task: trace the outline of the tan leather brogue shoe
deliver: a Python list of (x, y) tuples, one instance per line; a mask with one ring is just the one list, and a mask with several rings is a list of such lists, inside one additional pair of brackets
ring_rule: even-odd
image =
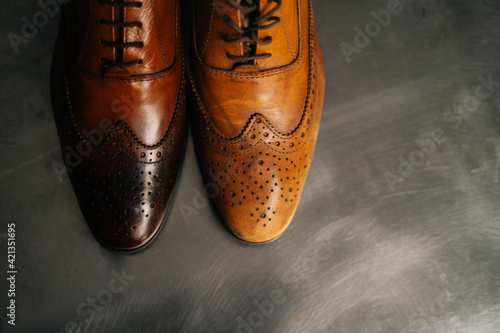
[(65, 163), (85, 219), (96, 238), (106, 247), (121, 250), (136, 250), (148, 244), (159, 231), (170, 204), (184, 153), (186, 131), (185, 104), (186, 84), (182, 51), (180, 23), (180, 1), (172, 0), (79, 0), (72, 1), (64, 7), (52, 67), (52, 100)]
[(289, 224), (295, 212), (309, 168), (315, 145), (322, 109), (325, 81), (322, 55), (313, 20), (311, 0), (195, 0), (194, 16), (191, 83), (195, 108), (193, 131), (200, 165), (206, 181), (218, 186), (209, 186), (215, 198), (215, 202), (229, 229), (239, 238), (251, 242), (267, 242), (279, 236)]

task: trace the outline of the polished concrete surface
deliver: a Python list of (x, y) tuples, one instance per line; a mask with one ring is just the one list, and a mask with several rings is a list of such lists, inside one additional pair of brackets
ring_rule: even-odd
[[(31, 22), (34, 14), (44, 24), (39, 5), (33, 0), (3, 1), (0, 17), (1, 34), (0, 77), (0, 275), (1, 279), (0, 314), (2, 332), (331, 332), (404, 333), (411, 332), (500, 332), (500, 111), (500, 2), (493, 0), (406, 0), (400, 13), (388, 0), (356, 1), (314, 0), (317, 27), (324, 50), (327, 74), (327, 93), (317, 148), (298, 211), (288, 230), (277, 241), (261, 246), (244, 244), (227, 233), (211, 204), (202, 195), (203, 185), (190, 138), (177, 195), (164, 229), (149, 248), (131, 256), (105, 250), (94, 239), (84, 221), (67, 175), (60, 182), (51, 165), (62, 160), (49, 97), (49, 66), (57, 28), (57, 17), (51, 18), (15, 52), (6, 35), (10, 32), (21, 34), (24, 16)], [(16, 326), (8, 325), (7, 245), (8, 225), (15, 222), (16, 240)], [(380, 18), (384, 26), (376, 23), (373, 14), (389, 8), (395, 13)], [(186, 23), (190, 3), (185, 1)], [(356, 28), (369, 33), (364, 39)]]

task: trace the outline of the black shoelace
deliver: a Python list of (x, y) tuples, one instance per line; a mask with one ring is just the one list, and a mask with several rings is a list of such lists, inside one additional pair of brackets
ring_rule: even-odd
[[(271, 58), (272, 54), (268, 53), (256, 54), (256, 45), (267, 45), (271, 43), (273, 39), (270, 35), (261, 39), (257, 37), (258, 31), (272, 28), (280, 23), (280, 18), (273, 15), (279, 10), (282, 4), (282, 0), (268, 0), (268, 3), (275, 2), (276, 4), (270, 11), (264, 14), (259, 12), (257, 0), (241, 0), (239, 4), (234, 0), (226, 0), (230, 5), (241, 12), (248, 23), (247, 26), (240, 27), (232, 21), (227, 15), (221, 16), (221, 20), (240, 34), (240, 37), (233, 38), (228, 35), (224, 36), (224, 40), (228, 43), (242, 43), (243, 49), (243, 55), (235, 55), (228, 53), (225, 55), (232, 60), (241, 63), (250, 63), (255, 60)], [(260, 25), (266, 22), (270, 22), (264, 25)]]
[[(104, 45), (113, 48), (119, 49), (118, 55), (115, 59), (123, 59), (123, 49), (131, 47), (140, 48), (144, 47), (142, 42), (120, 42), (110, 41), (102, 39), (101, 42)], [(102, 63), (108, 67), (125, 67), (134, 65), (142, 63), (144, 61), (141, 59), (134, 60), (123, 62), (125, 61), (103, 58), (101, 58)], [(101, 19), (99, 24), (115, 27), (121, 28), (136, 27), (142, 27), (142, 22), (136, 22), (112, 21)], [(142, 7), (142, 2), (124, 2), (99, 0), (99, 3), (103, 5), (119, 8), (134, 7)]]

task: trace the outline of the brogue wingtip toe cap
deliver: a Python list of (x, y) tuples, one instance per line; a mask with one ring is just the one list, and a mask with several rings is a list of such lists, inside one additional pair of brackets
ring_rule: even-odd
[(297, 207), (296, 202), (284, 201), (280, 194), (276, 193), (275, 195), (270, 195), (266, 199), (261, 198), (256, 201), (252, 200), (248, 202), (244, 199), (236, 197), (234, 202), (230, 202), (220, 195), (215, 198), (215, 203), (228, 229), (238, 238), (244, 241), (252, 243), (267, 243), (277, 238), (286, 230), (294, 216)]
[(237, 237), (245, 241), (253, 243), (262, 243), (271, 241), (283, 233), (290, 223), (296, 210), (308, 171), (311, 153), (305, 154), (300, 153), (288, 154), (279, 153), (261, 143), (256, 148), (240, 156), (228, 157), (215, 153), (201, 155), (204, 177), (208, 183), (206, 187), (214, 190), (214, 200), (218, 210), (229, 230)]
[(102, 246), (109, 249), (121, 251), (135, 251), (143, 248), (151, 242), (159, 232), (164, 222), (164, 217), (166, 214), (166, 210), (162, 210), (156, 214), (149, 216), (134, 214), (124, 218), (119, 215), (112, 215), (103, 219), (89, 218), (86, 219), (92, 233)]
[[(178, 173), (164, 165), (160, 168), (140, 163), (136, 167), (130, 162), (128, 170), (118, 168), (112, 170), (104, 169), (102, 174), (83, 172), (74, 175), (73, 181), (76, 186), (77, 197), (86, 222), (97, 240), (106, 248), (125, 251), (136, 250), (146, 245), (158, 232), (169, 209), (169, 205), (172, 199)], [(113, 177), (109, 177), (108, 174), (117, 174)], [(135, 175), (130, 174), (131, 170), (135, 171)]]
[[(293, 214), (281, 214), (278, 216), (274, 215), (270, 222), (267, 218), (260, 218), (254, 214), (254, 217), (246, 216), (250, 214), (246, 211), (237, 211), (232, 214), (224, 214), (224, 221), (228, 229), (238, 238), (243, 241), (250, 243), (261, 244), (270, 242), (282, 235), (289, 225), (293, 217)], [(259, 214), (259, 216), (268, 215), (264, 213)]]

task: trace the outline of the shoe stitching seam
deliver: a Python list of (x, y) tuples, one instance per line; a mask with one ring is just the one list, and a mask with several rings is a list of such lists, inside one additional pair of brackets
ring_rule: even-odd
[(215, 0), (212, 3), (212, 8), (209, 23), (209, 27), (207, 35), (203, 44), (203, 47), (201, 51), (201, 57), (203, 57), (206, 50), (211, 33), (213, 24), (213, 20), (215, 9)]
[[(124, 130), (130, 134), (133, 141), (141, 147), (148, 150), (156, 149), (164, 145), (177, 128), (180, 127), (182, 119), (178, 118), (182, 104), (182, 93), (185, 83), (185, 76), (183, 72), (182, 76), (175, 108), (170, 124), (162, 138), (155, 145), (146, 145), (139, 139), (132, 128), (127, 123), (122, 120), (117, 121), (107, 135), (99, 145), (95, 146), (84, 138), (83, 137), (77, 124), (74, 116), (67, 79), (66, 70), (64, 70), (64, 75), (66, 95), (66, 104), (69, 108), (72, 124), (80, 140), (89, 144), (96, 149), (102, 148), (117, 131), (121, 127), (125, 127)], [(163, 155), (163, 158), (153, 162), (145, 162), (140, 160), (132, 153), (121, 147), (116, 153), (108, 158), (112, 158), (122, 152), (128, 155), (132, 158), (141, 163), (157, 163), (166, 159), (171, 154), (172, 150)]]
[[(84, 52), (86, 48), (88, 37), (89, 32), (90, 28), (90, 17), (92, 13), (92, 1), (89, 1), (89, 15), (87, 18), (87, 26), (85, 35), (84, 39), (84, 43), (78, 59), (77, 64), (78, 65), (79, 65)], [(74, 46), (74, 41), (73, 44)]]
[(284, 12), (283, 7), (281, 7), (280, 10), (281, 11), (282, 23), (283, 29), (286, 37), (289, 50), (293, 60), (294, 58), (295, 60), (295, 55), (292, 48), (291, 43), (290, 36), (289, 38), (288, 30), (286, 24)]
[[(230, 77), (240, 79), (251, 79), (271, 76), (287, 72), (293, 70), (301, 61), (303, 57), (304, 51), (302, 48), (302, 43), (301, 39), (302, 33), (302, 23), (300, 17), (300, 2), (299, 0), (298, 5), (299, 8), (298, 11), (299, 42), (298, 57), (294, 59), (291, 63), (281, 67), (264, 71), (264, 72), (257, 74), (236, 74), (233, 72), (216, 68), (205, 63), (195, 49), (196, 56), (198, 60), (203, 71), (214, 75)], [(312, 5), (309, 0), (309, 16), (311, 19)]]
[[(153, 15), (155, 23), (155, 28), (160, 47), (161, 51), (166, 67), (168, 68), (171, 64), (165, 52), (164, 44), (161, 35), (159, 28), (160, 24), (158, 19), (156, 3), (156, 0), (152, 0), (152, 7)], [(176, 1), (175, 9), (176, 13), (175, 15), (176, 27), (176, 31), (177, 29), (177, 5), (178, 1)], [(177, 44), (177, 37), (175, 43)]]
[[(241, 136), (246, 130), (253, 118), (257, 115), (265, 119), (273, 129), (275, 129), (278, 134), (285, 136), (294, 136), (303, 123), (305, 119), (305, 115), (308, 111), (310, 100), (312, 80), (312, 72), (314, 65), (313, 57), (314, 53), (314, 35), (312, 15), (312, 6), (310, 3), (309, 8), (309, 20), (308, 47), (309, 51), (308, 74), (308, 90), (305, 103), (303, 114), (299, 123), (295, 129), (288, 133), (283, 133), (277, 129), (262, 115), (257, 113), (252, 115), (239, 136)], [(208, 120), (203, 105), (195, 87), (193, 74), (190, 72), (190, 79), (193, 90), (197, 98), (198, 103), (204, 116), (205, 120)], [(214, 134), (225, 140), (235, 141), (238, 137), (231, 139), (226, 139), (221, 133), (216, 130), (211, 121), (207, 121), (216, 132)]]

